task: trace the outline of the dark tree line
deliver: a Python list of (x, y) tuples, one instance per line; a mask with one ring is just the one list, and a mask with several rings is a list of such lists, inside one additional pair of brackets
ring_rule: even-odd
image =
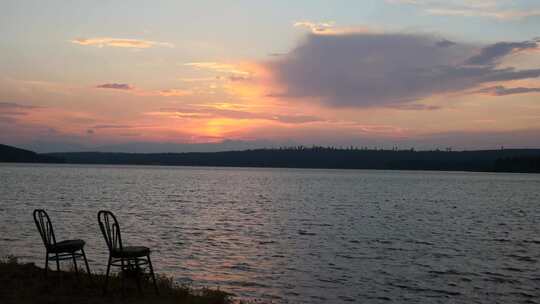
[(58, 162), (63, 161), (50, 156), (42, 155), (38, 154), (34, 152), (5, 145), (0, 144), (0, 162), (38, 162), (43, 163)]
[(508, 157), (497, 159), (495, 163), (495, 171), (502, 172), (517, 172), (536, 173), (540, 173), (540, 156), (525, 156), (521, 157)]
[(509, 149), (474, 151), (452, 151), (451, 149), (427, 151), (417, 151), (413, 149), (401, 150), (397, 148), (389, 149), (379, 149), (363, 147), (327, 147), (317, 146), (309, 147), (301, 146), (239, 151), (196, 153), (118, 153), (84, 152), (39, 154), (29, 151), (6, 146), (0, 144), (0, 161), (6, 162), (46, 162), (88, 164), (158, 165), (189, 166), (259, 167), (357, 169), (416, 170), (477, 171), (508, 172), (521, 172), (540, 173), (540, 149)]
[(69, 163), (118, 164), (152, 165), (207, 166), (254, 167), (311, 168), (357, 169), (445, 170), (452, 171), (493, 171), (516, 172), (538, 172), (532, 167), (525, 170), (521, 167), (502, 165), (501, 161), (508, 158), (533, 157), (540, 157), (540, 149), (467, 151), (436, 150), (432, 151), (399, 150), (395, 149), (390, 150), (353, 148), (319, 147), (287, 147), (272, 149), (203, 153), (168, 153), (146, 154), (89, 152), (85, 153), (57, 153), (49, 155)]

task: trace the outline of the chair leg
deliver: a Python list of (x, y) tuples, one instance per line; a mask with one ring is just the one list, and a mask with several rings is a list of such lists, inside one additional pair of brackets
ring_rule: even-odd
[(73, 264), (76, 276), (78, 277), (78, 269), (76, 260), (75, 253), (72, 253), (72, 256)]
[(107, 292), (108, 279), (109, 279), (110, 270), (112, 259), (111, 261), (112, 257), (110, 255), (109, 258), (107, 266), (105, 282), (103, 292), (103, 294), (106, 294)]
[(140, 276), (142, 275), (141, 270), (139, 265), (139, 261), (137, 257), (135, 260), (135, 266), (136, 272), (135, 274), (136, 278), (136, 282), (139, 293), (142, 294), (142, 292), (140, 280)]
[(89, 266), (84, 250), (85, 249), (81, 249), (82, 254), (85, 264), (87, 273), (90, 280), (92, 280), (92, 277)]
[(122, 278), (121, 279), (121, 292), (122, 296), (125, 296), (125, 276), (126, 272), (124, 270), (125, 266), (123, 257), (122, 259), (121, 257), (121, 274)]
[(48, 269), (48, 264), (49, 258), (48, 253), (47, 251), (45, 258), (45, 272), (44, 270), (45, 277), (47, 277)]
[(60, 268), (59, 257), (58, 253), (56, 253), (56, 262), (57, 270), (58, 274), (60, 272)]
[(150, 255), (147, 255), (147, 258), (150, 271), (152, 277), (153, 283), (155, 290), (156, 294), (160, 294), (159, 293), (157, 285), (153, 268), (150, 257)]

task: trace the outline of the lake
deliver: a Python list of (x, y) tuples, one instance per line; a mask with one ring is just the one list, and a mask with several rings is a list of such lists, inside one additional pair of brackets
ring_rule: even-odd
[(101, 208), (113, 211), (119, 219), (125, 243), (146, 245), (152, 248), (152, 257), (156, 272), (174, 276), (179, 282), (222, 289), (234, 293), (240, 298), (279, 303), (496, 303), (538, 303), (540, 296), (540, 174), (526, 174), (345, 170), (265, 169), (235, 168), (0, 164), (0, 255), (12, 254), (43, 267), (44, 249), (32, 219), (33, 208), (46, 208), (53, 222), (57, 239), (84, 238), (91, 269), (95, 272), (105, 271), (108, 253), (97, 223), (97, 213)]

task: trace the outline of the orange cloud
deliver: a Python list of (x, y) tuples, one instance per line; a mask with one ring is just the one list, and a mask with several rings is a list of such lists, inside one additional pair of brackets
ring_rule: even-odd
[(292, 25), (295, 27), (303, 27), (308, 28), (311, 32), (316, 33), (322, 33), (326, 32), (330, 30), (334, 27), (335, 22), (334, 21), (324, 22), (320, 22), (302, 21), (298, 21), (300, 22), (296, 22)]
[(136, 48), (143, 49), (160, 46), (163, 47), (174, 47), (173, 43), (150, 41), (147, 40), (133, 39), (113, 38), (107, 37), (98, 37), (94, 38), (78, 38), (70, 41), (73, 43), (79, 45), (92, 46), (96, 46), (101, 48), (106, 46), (109, 47), (132, 48)]
[(204, 119), (217, 120), (221, 119), (230, 120), (263, 120), (277, 122), (285, 124), (301, 124), (324, 121), (324, 119), (313, 115), (291, 114), (285, 114), (261, 112), (257, 112), (226, 107), (219, 105), (215, 106), (194, 106), (178, 108), (164, 108), (157, 112), (151, 112), (148, 114), (166, 115), (172, 117), (191, 119)]
[(211, 62), (189, 62), (191, 63), (186, 63), (183, 65), (193, 67), (199, 69), (204, 69), (213, 71), (221, 73), (235, 74), (240, 75), (249, 75), (249, 72), (244, 70), (240, 69), (238, 65), (225, 63)]
[(293, 24), (294, 27), (307, 28), (312, 34), (321, 35), (331, 35), (353, 33), (371, 33), (378, 32), (379, 30), (372, 28), (358, 26), (356, 27), (339, 27), (335, 26), (335, 21), (321, 22), (304, 21), (300, 21)]
[(188, 90), (174, 89), (168, 89), (164, 90), (161, 90), (156, 92), (161, 96), (170, 97), (174, 97), (191, 95), (192, 93), (192, 92)]
[(248, 74), (244, 75), (232, 75), (226, 78), (225, 77), (226, 82), (223, 86), (228, 93), (232, 95), (245, 100), (249, 100), (251, 104), (264, 104), (276, 102), (276, 100), (269, 97), (270, 93), (275, 91), (276, 85), (275, 75), (265, 64), (258, 62), (242, 63), (237, 66)]

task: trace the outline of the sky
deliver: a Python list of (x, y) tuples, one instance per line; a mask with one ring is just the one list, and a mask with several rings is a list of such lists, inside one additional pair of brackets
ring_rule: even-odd
[(44, 1), (6, 0), (1, 3), (0, 19), (0, 142), (43, 152), (94, 150), (136, 152), (212, 151), (298, 145), (321, 145), (416, 149), (452, 148), (458, 150), (512, 148), (540, 148), (540, 0), (354, 0), (266, 1)]

